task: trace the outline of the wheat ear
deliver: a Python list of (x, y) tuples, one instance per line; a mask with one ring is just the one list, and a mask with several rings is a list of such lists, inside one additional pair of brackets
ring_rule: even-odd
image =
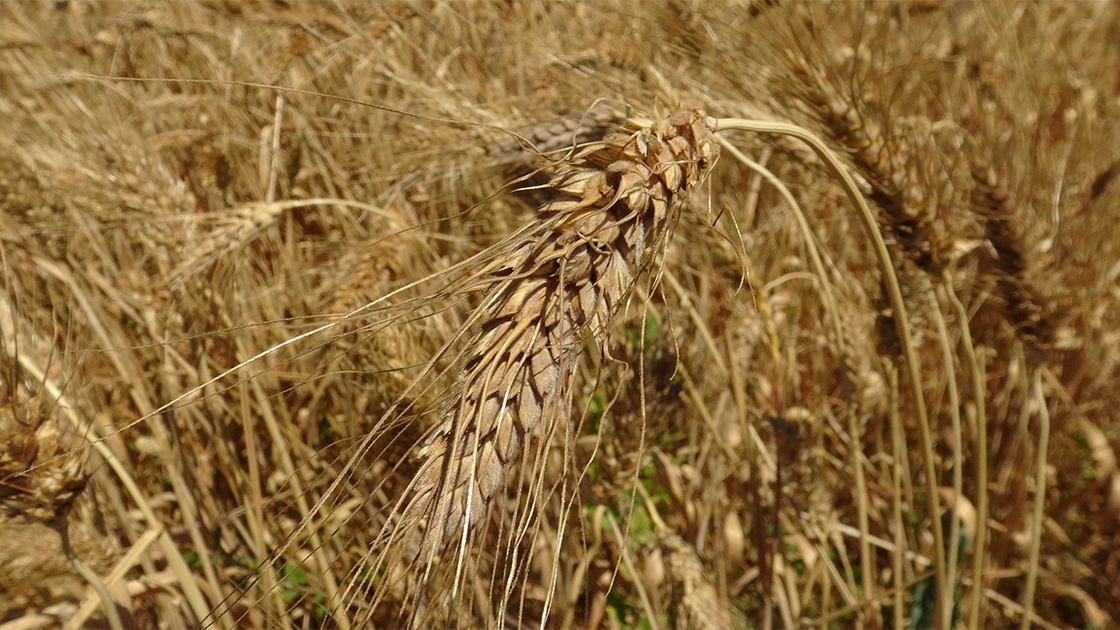
[(1044, 292), (1030, 281), (1026, 246), (1015, 208), (1005, 185), (991, 166), (977, 165), (972, 168), (972, 177), (975, 185), (973, 209), (982, 221), (985, 237), (996, 253), (990, 263), (1002, 303), (1004, 318), (1024, 343), (1036, 354), (1051, 346), (1054, 341), (1054, 323), (1047, 313), (1042, 296)]
[(630, 296), (637, 276), (649, 267), (666, 244), (683, 206), (683, 196), (700, 182), (719, 151), (702, 112), (684, 111), (648, 120), (631, 120), (624, 132), (585, 146), (561, 165), (547, 187), (555, 198), (541, 206), (534, 227), (520, 233), (504, 262), (492, 271), (479, 308), (484, 310), (480, 334), (473, 341), (457, 383), (454, 403), (424, 449), (428, 451), (390, 525), (387, 547), (418, 541), (422, 562), (428, 565), (454, 541), (458, 541), (460, 568), (472, 528), (478, 528), (498, 495), (504, 494), (509, 471), (519, 463), (528, 463), (534, 442), (540, 450), (569, 416), (571, 386), (585, 339), (604, 340)]
[(949, 239), (932, 222), (924, 192), (920, 184), (919, 165), (914, 150), (900, 138), (887, 132), (877, 123), (863, 114), (857, 101), (844, 97), (825, 76), (804, 59), (794, 59), (794, 73), (802, 82), (802, 95), (832, 136), (849, 151), (850, 158), (857, 171), (871, 186), (869, 198), (883, 213), (883, 223), (909, 260), (933, 276), (938, 276), (946, 263), (945, 257)]

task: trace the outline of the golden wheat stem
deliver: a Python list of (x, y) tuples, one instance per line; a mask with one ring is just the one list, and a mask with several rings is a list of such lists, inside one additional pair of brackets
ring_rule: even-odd
[[(259, 451), (256, 444), (254, 416), (250, 408), (251, 395), (247, 380), (243, 378), (239, 385), (240, 393), (240, 413), (245, 444), (246, 459), (248, 463), (249, 489), (249, 497), (253, 504), (246, 511), (246, 518), (249, 530), (256, 547), (255, 551), (258, 557), (266, 557), (266, 548), (264, 540), (265, 519), (263, 513), (265, 504), (261, 490), (258, 455)], [(261, 571), (261, 579), (263, 583), (263, 595), (260, 599), (263, 603), (265, 619), (273, 620), (273, 605), (283, 618), (286, 609), (281, 604), (281, 594), (275, 587), (272, 571)], [(282, 618), (281, 621), (291, 621)]]
[[(301, 519), (310, 521), (314, 514), (309, 505), (295, 466), (290, 453), (286, 447), (289, 441), (285, 439), (271, 405), (267, 404), (267, 395), (259, 379), (250, 376), (247, 380), (256, 400), (267, 430), (276, 448), (274, 450), (280, 460), (282, 469), (289, 479)], [(338, 586), (328, 560), (319, 531), (312, 528), (309, 536), (312, 549), (311, 553), (330, 600), (337, 598)], [(335, 620), (342, 630), (349, 630), (350, 623), (345, 611), (340, 611)], [(235, 342), (239, 355), (248, 355), (244, 341), (238, 338)]]
[(610, 512), (604, 512), (605, 516), (618, 543), (623, 561), (630, 575), (630, 580), (638, 595), (650, 624), (651, 630), (660, 630), (660, 625), (652, 606), (642, 580), (630, 555), (630, 543), (622, 533), (616, 521)]
[[(128, 549), (123, 556), (105, 578), (106, 587), (111, 588), (121, 581), (125, 576), (140, 560), (151, 544), (158, 539), (160, 532), (148, 528)], [(85, 623), (101, 601), (100, 597), (87, 596), (80, 606), (77, 613), (63, 626), (63, 630), (76, 630), (85, 627)]]
[(906, 595), (920, 582), (935, 573), (931, 570), (916, 575), (911, 579), (892, 588), (890, 593), (881, 594), (872, 599), (863, 600), (857, 603), (848, 605), (817, 618), (809, 620), (800, 627), (814, 627), (827, 628), (829, 623), (851, 614), (863, 614), (863, 610), (874, 604), (885, 600), (889, 597), (894, 597), (896, 601)]
[[(927, 288), (933, 300), (932, 318), (936, 326), (946, 372), (949, 398), (949, 408), (952, 425), (953, 476), (953, 488), (952, 503), (949, 510), (951, 520), (946, 573), (948, 581), (955, 583), (958, 565), (960, 522), (958, 515), (958, 506), (962, 492), (963, 484), (962, 469), (963, 465), (962, 446), (962, 432), (960, 412), (960, 400), (953, 352), (950, 344), (949, 333), (945, 318), (938, 303), (932, 283), (925, 277)], [(953, 603), (953, 598), (948, 597), (940, 602), (945, 608), (941, 613), (944, 619), (951, 619)], [(967, 327), (967, 322), (963, 322), (960, 327)]]
[(678, 297), (680, 305), (687, 310), (696, 328), (704, 342), (715, 365), (720, 372), (720, 376), (726, 378), (729, 372), (727, 365), (717, 347), (708, 323), (697, 310), (688, 293), (670, 270), (664, 269), (662, 275), (665, 282)]
[(784, 584), (783, 575), (787, 573), (788, 568), (783, 558), (783, 554), (778, 554), (775, 563), (775, 569), (772, 574), (773, 584), (771, 588), (777, 602), (779, 611), (785, 630), (795, 630), (793, 614), (786, 584)]
[(277, 93), (275, 101), (275, 108), (274, 119), (271, 132), (271, 145), (268, 155), (267, 165), (262, 163), (262, 167), (267, 169), (266, 197), (265, 201), (270, 204), (275, 201), (276, 188), (280, 166), (281, 133), (284, 105), (284, 93)]
[(599, 525), (602, 521), (607, 509), (607, 505), (599, 504), (594, 510), (590, 522), (595, 525), (591, 528), (593, 539), (591, 544), (586, 549), (580, 561), (576, 566), (569, 584), (570, 588), (568, 595), (568, 605), (560, 626), (560, 630), (570, 630), (574, 621), (577, 601), (584, 589), (584, 579), (591, 564), (597, 556), (602, 543), (602, 532)]
[(69, 526), (66, 515), (54, 518), (50, 525), (58, 534), (60, 538), (62, 551), (76, 571), (85, 578), (100, 600), (110, 626), (114, 630), (123, 630), (123, 624), (117, 607), (100, 576), (81, 560), (71, 545), (69, 535)]
[(982, 588), (984, 596), (995, 602), (1000, 606), (1012, 613), (1020, 614), (1031, 622), (1046, 630), (1063, 630), (1063, 627), (1048, 621), (1032, 611), (1027, 610), (1017, 602), (1005, 596), (990, 588)]
[(1033, 613), (1034, 599), (1037, 581), (1039, 557), (1043, 526), (1045, 501), (1047, 482), (1047, 458), (1050, 433), (1050, 417), (1045, 396), (1042, 389), (1042, 367), (1037, 367), (1034, 371), (1032, 382), (1039, 413), (1039, 429), (1037, 453), (1037, 466), (1035, 486), (1035, 497), (1031, 528), (1031, 543), (1026, 580), (1023, 596), (1023, 604), (1024, 612), (1021, 624), (1021, 630), (1029, 630)]
[[(854, 591), (855, 586), (853, 581), (845, 579), (829, 553), (830, 540), (823, 530), (815, 524), (808, 523), (798, 515), (807, 537), (816, 541), (815, 546), (832, 580), (841, 597), (847, 605), (860, 608), (862, 604), (856, 599)], [(841, 564), (845, 564), (845, 572), (850, 568), (845, 561), (846, 555), (842, 553), (843, 545), (837, 545)]]
[(981, 365), (978, 359), (972, 339), (967, 311), (953, 289), (950, 272), (947, 267), (942, 273), (942, 283), (949, 300), (956, 311), (970, 373), (977, 417), (977, 427), (976, 434), (978, 455), (977, 462), (977, 521), (975, 539), (973, 547), (973, 587), (970, 594), (968, 624), (968, 628), (980, 628), (980, 598), (984, 566), (984, 556), (987, 534), (988, 504), (988, 463), (986, 397), (986, 389)]
[[(912, 392), (921, 430), (925, 457), (927, 482), (927, 508), (932, 520), (935, 552), (935, 583), (938, 602), (944, 601), (947, 591), (944, 556), (944, 537), (939, 517), (940, 509), (932, 435), (921, 383), (921, 370), (914, 347), (908, 316), (892, 261), (874, 215), (848, 170), (837, 155), (818, 137), (802, 127), (786, 123), (740, 119), (712, 119), (708, 125), (715, 131), (736, 129), (759, 133), (772, 133), (794, 137), (808, 144), (841, 181), (848, 196), (860, 211), (860, 216), (872, 239), (888, 291), (910, 378)], [(940, 619), (941, 604), (937, 605), (938, 614), (935, 623), (938, 627), (948, 627), (947, 620)]]
[(892, 563), (894, 587), (894, 604), (893, 608), (894, 628), (902, 628), (904, 615), (902, 582), (903, 578), (903, 559), (904, 529), (901, 498), (902, 490), (902, 453), (904, 448), (899, 407), (899, 394), (898, 369), (892, 360), (886, 364), (890, 390), (889, 410), (892, 447), (892, 508), (895, 528), (894, 537), (894, 549), (892, 553)]
[[(677, 372), (681, 375), (684, 386), (696, 409), (708, 430), (714, 435), (720, 435), (719, 425), (705, 403), (702, 395), (689, 370), (682, 365), (677, 365)], [(741, 460), (725, 440), (716, 440), (715, 445), (723, 454), (729, 462), (735, 463)]]

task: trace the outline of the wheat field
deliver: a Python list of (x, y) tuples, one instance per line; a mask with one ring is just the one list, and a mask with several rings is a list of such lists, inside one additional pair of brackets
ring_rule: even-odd
[(1120, 6), (1101, 2), (640, 2), (114, 2), (63, 0), (0, 5), (0, 630), (64, 628), (941, 628), (1109, 628), (1120, 622), (1120, 182), (1120, 51), (1109, 41), (1120, 26)]

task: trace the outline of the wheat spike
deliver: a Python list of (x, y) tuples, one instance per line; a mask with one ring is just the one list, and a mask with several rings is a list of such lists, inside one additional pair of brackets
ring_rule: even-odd
[(421, 549), (428, 560), (463, 535), (462, 527), (479, 527), (497, 495), (504, 494), (510, 468), (531, 456), (530, 444), (544, 444), (568, 416), (570, 387), (585, 338), (605, 339), (630, 295), (637, 276), (654, 262), (655, 254), (665, 245), (682, 210), (684, 195), (699, 183), (719, 151), (700, 111), (684, 111), (642, 122), (632, 121), (627, 131), (587, 145), (562, 165), (547, 187), (555, 198), (541, 207), (535, 225), (496, 271), (479, 307), (486, 309), (481, 333), (475, 340), (458, 382), (455, 403), (428, 444), (428, 455), (412, 481), (410, 495), (395, 521), (394, 540), (406, 540), (405, 530), (425, 522)]
[(46, 522), (65, 517), (88, 481), (86, 466), (87, 451), (74, 448), (74, 439), (56, 413), (50, 411), (39, 397), (29, 400), (20, 392), (18, 384), (9, 395), (7, 383), (0, 381), (0, 438), (7, 446), (0, 454), (0, 522), (13, 518)]
[(1053, 344), (1054, 325), (1045, 308), (1041, 297), (1042, 293), (1028, 278), (1029, 267), (1020, 227), (1016, 226), (1015, 213), (1008, 192), (993, 168), (977, 164), (972, 170), (975, 200), (973, 208), (981, 218), (985, 237), (997, 254), (990, 264), (995, 273), (997, 288), (1001, 297), (1004, 316), (1020, 338), (1031, 348), (1037, 351)]
[(77, 447), (82, 440), (70, 428), (59, 405), (47, 394), (43, 381), (26, 372), (21, 361), (46, 365), (52, 379), (59, 376), (62, 370), (51, 364), (51, 353), (57, 351), (49, 340), (34, 334), (30, 325), (10, 302), (0, 296), (0, 430), (0, 525), (11, 518), (27, 522), (64, 522), (74, 502), (85, 487), (90, 475), (87, 465), (88, 451)]
[(910, 261), (934, 276), (938, 276), (945, 263), (948, 238), (933, 225), (919, 176), (919, 166), (912, 147), (886, 131), (861, 111), (858, 103), (844, 97), (821, 72), (815, 69), (804, 59), (794, 59), (794, 73), (802, 82), (802, 95), (838, 142), (847, 149), (857, 172), (872, 185), (869, 197), (884, 213), (883, 223)]

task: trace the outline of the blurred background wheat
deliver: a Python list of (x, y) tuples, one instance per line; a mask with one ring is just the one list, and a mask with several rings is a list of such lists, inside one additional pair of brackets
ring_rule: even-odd
[[(1120, 50), (1113, 43), (1120, 19), (1116, 3), (746, 2), (120, 2), (73, 1), (0, 3), (0, 440), (0, 628), (402, 626), (401, 606), (457, 626), (590, 627), (1109, 627), (1120, 621), (1120, 387), (1120, 182)], [(828, 165), (804, 144), (781, 134), (720, 133), (730, 144), (683, 214), (653, 276), (640, 283), (617, 325), (578, 357), (563, 438), (540, 449), (541, 492), (507, 479), (507, 500), (534, 513), (521, 522), (494, 508), (493, 535), (518, 542), (501, 548), (479, 539), (455, 607), (414, 589), (448, 569), (409, 561), (378, 564), (376, 555), (449, 403), (482, 293), (467, 281), (473, 260), (534, 219), (555, 163), (575, 143), (599, 140), (656, 103), (713, 115), (794, 123), (821, 137), (848, 166), (887, 243), (911, 334), (903, 339), (872, 240)], [(534, 153), (502, 130), (514, 130), (553, 158)], [(904, 354), (916, 352), (916, 388)]]

